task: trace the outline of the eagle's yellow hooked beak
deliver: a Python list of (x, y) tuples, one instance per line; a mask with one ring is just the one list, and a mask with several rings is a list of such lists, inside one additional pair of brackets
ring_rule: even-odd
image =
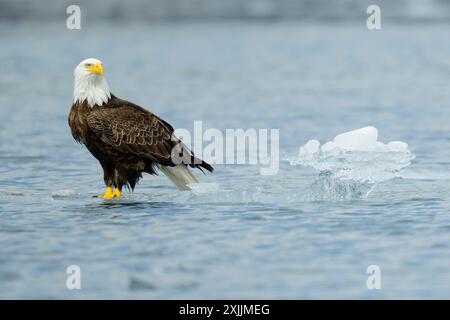
[(87, 67), (87, 70), (92, 73), (95, 74), (103, 75), (104, 71), (102, 65), (103, 64), (98, 63), (97, 64)]

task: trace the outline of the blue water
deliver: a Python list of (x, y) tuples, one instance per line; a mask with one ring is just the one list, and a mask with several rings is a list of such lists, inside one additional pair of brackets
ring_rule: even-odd
[[(64, 23), (0, 25), (0, 298), (165, 298), (365, 298), (450, 298), (450, 41), (448, 24), (384, 25), (381, 31), (369, 32), (364, 24), (212, 23), (162, 25), (85, 25), (80, 31), (68, 31)], [(405, 140), (416, 157), (396, 178), (377, 183), (367, 196), (359, 197), (330, 185), (320, 190), (319, 172), (282, 161), (277, 176), (260, 176), (258, 166), (216, 166), (216, 173), (198, 177), (203, 182), (217, 187), (199, 192), (178, 192), (165, 177), (145, 176), (135, 192), (118, 201), (105, 201), (91, 197), (103, 191), (102, 171), (96, 160), (72, 139), (66, 120), (72, 99), (73, 69), (84, 58), (93, 56), (102, 59), (109, 83), (114, 94), (147, 107), (177, 127), (192, 129), (194, 120), (202, 120), (205, 128), (280, 128), (280, 153), (283, 160), (297, 156), (298, 148), (312, 137), (326, 142), (339, 133), (368, 125), (378, 127), (381, 141)], [(381, 290), (366, 289), (366, 267), (375, 264), (381, 268)], [(81, 290), (66, 289), (66, 267), (77, 264), (81, 270)]]

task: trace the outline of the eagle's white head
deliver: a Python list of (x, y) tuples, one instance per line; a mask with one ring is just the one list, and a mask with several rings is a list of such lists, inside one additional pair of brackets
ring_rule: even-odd
[(104, 76), (103, 77), (104, 72), (101, 60), (93, 58), (89, 58), (80, 62), (74, 71), (74, 103), (78, 102), (82, 102), (86, 100), (90, 107), (107, 103), (111, 96), (108, 84)]

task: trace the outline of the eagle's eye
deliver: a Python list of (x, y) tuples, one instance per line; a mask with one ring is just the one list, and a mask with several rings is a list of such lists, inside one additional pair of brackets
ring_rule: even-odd
[(86, 63), (85, 66), (87, 67), (91, 67), (94, 65), (90, 63)]

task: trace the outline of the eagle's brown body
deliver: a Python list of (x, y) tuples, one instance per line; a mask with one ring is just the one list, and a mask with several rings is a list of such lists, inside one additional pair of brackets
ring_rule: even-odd
[(212, 167), (205, 162), (198, 159), (182, 144), (180, 140), (173, 136), (173, 128), (165, 121), (148, 111), (136, 105), (112, 95), (108, 102), (101, 106), (95, 105), (91, 108), (86, 101), (80, 103), (76, 102), (72, 106), (68, 119), (72, 134), (75, 140), (85, 145), (92, 154), (100, 163), (104, 172), (104, 178), (106, 186), (113, 186), (121, 190), (124, 185), (129, 186), (132, 190), (144, 172), (155, 175), (155, 165), (174, 167), (179, 163), (173, 163), (171, 155), (173, 148), (182, 146), (184, 154), (189, 161), (182, 161), (192, 167), (213, 171)]

